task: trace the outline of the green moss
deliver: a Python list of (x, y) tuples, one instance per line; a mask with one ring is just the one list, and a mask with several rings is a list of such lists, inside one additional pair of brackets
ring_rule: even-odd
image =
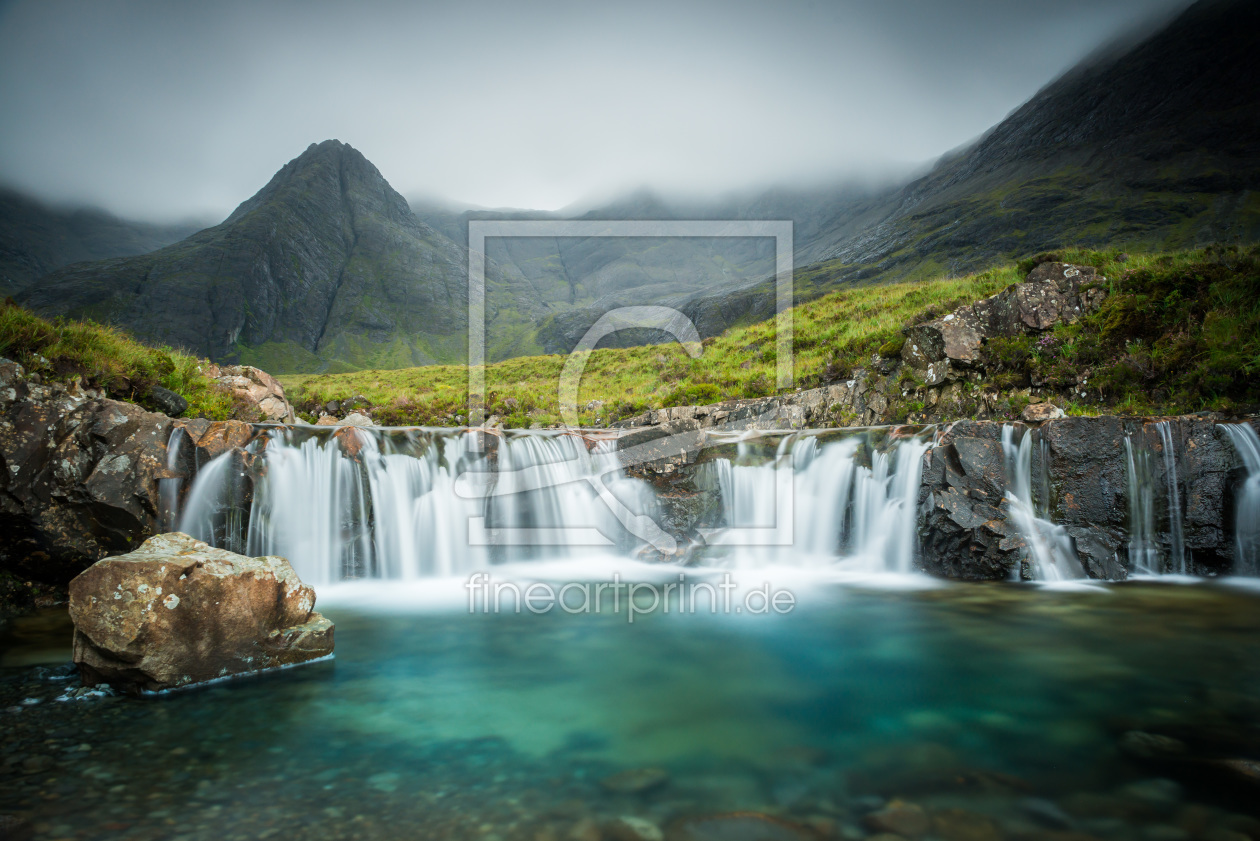
[(66, 381), (80, 377), (103, 389), (113, 398), (137, 403), (151, 409), (157, 409), (150, 395), (155, 386), (162, 386), (184, 397), (190, 404), (186, 416), (223, 420), (231, 416), (234, 406), (231, 394), (200, 373), (204, 361), (190, 354), (167, 347), (155, 348), (139, 343), (121, 330), (92, 322), (65, 320), (47, 321), (9, 302), (0, 302), (0, 354), (50, 379)]
[(901, 351), (905, 344), (906, 340), (904, 336), (899, 335), (880, 346), (878, 352), (881, 357), (888, 358), (894, 358), (900, 355)]

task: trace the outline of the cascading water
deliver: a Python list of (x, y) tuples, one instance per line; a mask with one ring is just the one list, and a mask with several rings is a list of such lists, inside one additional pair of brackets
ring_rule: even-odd
[(1241, 575), (1253, 576), (1260, 575), (1260, 438), (1250, 423), (1221, 425), (1242, 459), (1247, 476), (1238, 492), (1235, 522), (1235, 571)]
[(1159, 548), (1156, 521), (1154, 491), (1155, 485), (1150, 451), (1139, 443), (1134, 441), (1132, 435), (1126, 435), (1124, 441), (1126, 456), (1127, 488), (1129, 516), (1129, 558), (1135, 569), (1151, 575), (1163, 570), (1162, 554)]
[(1188, 560), (1184, 545), (1183, 517), (1175, 447), (1171, 421), (1162, 421), (1153, 425), (1159, 438), (1164, 482), (1164, 509), (1168, 530), (1168, 550), (1164, 549), (1160, 539), (1156, 490), (1159, 484), (1154, 454), (1141, 436), (1125, 435), (1126, 468), (1129, 518), (1129, 559), (1136, 571), (1150, 575), (1188, 573)]
[[(179, 476), (170, 476), (159, 480), (159, 498), (161, 525), (164, 531), (172, 531), (178, 527), (179, 497), (183, 482)], [(182, 427), (178, 427), (172, 433), (167, 443), (166, 470), (172, 474), (177, 472), (183, 445), (187, 438), (185, 431)]]
[(1038, 487), (1043, 490), (1041, 499), (1035, 501), (1032, 492), (1032, 449), (1034, 434), (1027, 429), (1017, 442), (1015, 438), (1017, 427), (1008, 424), (1003, 426), (1002, 441), (1008, 488), (1006, 496), (1014, 520), (1027, 545), (1033, 575), (1036, 580), (1059, 581), (1083, 578), (1085, 573), (1066, 530), (1050, 521), (1048, 513), (1048, 459), (1044, 446), (1041, 454)]
[[(771, 561), (799, 566), (834, 565), (859, 572), (912, 572), (917, 548), (917, 500), (923, 457), (931, 442), (918, 437), (899, 440), (891, 454), (873, 447), (864, 436), (853, 436), (819, 446), (814, 435), (783, 437), (773, 460), (761, 464), (749, 463), (750, 447), (742, 442), (735, 463), (723, 458), (714, 462), (727, 529), (712, 542), (736, 546), (733, 555), (736, 564), (747, 565)], [(772, 549), (756, 545), (754, 529), (764, 529), (786, 522), (792, 522), (791, 538)], [(860, 463), (859, 456), (864, 449), (869, 452), (870, 466)]]
[(1187, 571), (1187, 562), (1185, 549), (1180, 487), (1178, 482), (1176, 453), (1172, 437), (1172, 429), (1169, 420), (1155, 424), (1160, 434), (1167, 489), (1167, 493), (1171, 547), (1168, 568), (1184, 575)]
[(246, 493), (244, 480), (246, 475), (238, 451), (228, 451), (199, 467), (178, 519), (178, 530), (215, 546), (237, 552), (246, 552), (246, 537), (248, 524), (244, 516), (245, 510), (241, 502)]
[(606, 495), (636, 516), (655, 514), (655, 498), (644, 482), (624, 477), (615, 453), (602, 443), (589, 450), (580, 436), (510, 434), (497, 442), (497, 470), (491, 470), (491, 457), (476, 446), (480, 433), (345, 429), (332, 436), (308, 430), (275, 430), (260, 451), (251, 504), (240, 480), (247, 475), (240, 451), (226, 452), (199, 469), (179, 521), (180, 529), (215, 545), (254, 555), (274, 554), (289, 558), (302, 579), (316, 585), (360, 577), (403, 579), (464, 574), (493, 562), (567, 556), (576, 551), (571, 544), (630, 547), (635, 540), (597, 496)]

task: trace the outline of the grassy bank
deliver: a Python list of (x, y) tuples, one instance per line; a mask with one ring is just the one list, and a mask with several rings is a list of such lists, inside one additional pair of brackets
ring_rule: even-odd
[(162, 386), (184, 397), (190, 403), (186, 414), (220, 420), (228, 418), (234, 407), (231, 394), (201, 374), (199, 367), (204, 361), (177, 349), (147, 347), (118, 329), (93, 323), (65, 320), (47, 321), (5, 300), (0, 303), (0, 357), (11, 359), (50, 381), (69, 381), (80, 376), (88, 386), (102, 388), (109, 396), (153, 408), (149, 396), (153, 386)]
[[(1062, 325), (1041, 336), (995, 341), (988, 346), (991, 390), (1014, 391), (1036, 384), (1057, 390), (1070, 413), (1171, 413), (1203, 410), (1244, 411), (1260, 403), (1260, 273), (1256, 249), (1209, 249), (1163, 254), (1123, 254), (1116, 251), (1065, 250), (1054, 255), (1065, 261), (1096, 266), (1105, 277), (1109, 295), (1100, 311), (1072, 325)], [(704, 342), (703, 354), (693, 361), (677, 344), (595, 351), (588, 361), (578, 400), (583, 423), (607, 422), (651, 408), (763, 396), (775, 392), (775, 324), (771, 321), (738, 328)], [(895, 354), (901, 328), (942, 314), (1022, 280), (1033, 263), (1026, 260), (962, 278), (940, 278), (919, 283), (853, 287), (798, 306), (794, 310), (795, 385), (805, 389), (848, 377), (878, 353)], [(362, 394), (377, 407), (378, 423), (451, 425), (464, 419), (467, 403), (467, 370), (458, 365), (326, 375), (294, 375), (281, 378), (293, 399), (312, 408), (318, 403)], [(564, 355), (515, 358), (487, 367), (487, 408), (511, 427), (558, 422), (558, 382)]]

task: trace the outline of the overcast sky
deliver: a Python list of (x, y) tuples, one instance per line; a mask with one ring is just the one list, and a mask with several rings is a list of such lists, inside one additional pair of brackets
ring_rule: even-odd
[(86, 202), (139, 218), (222, 217), (310, 143), (333, 137), (359, 148), (403, 195), (428, 194), (485, 206), (556, 208), (591, 196), (644, 185), (693, 193), (717, 192), (788, 180), (822, 179), (925, 162), (978, 135), (1087, 53), (1133, 26), (1187, 4), (1184, 0), (876, 0), (744, 3), (731, 0), (599, 3), (212, 2), (199, 3), (34, 0), (0, 5), (0, 181), (57, 202)]

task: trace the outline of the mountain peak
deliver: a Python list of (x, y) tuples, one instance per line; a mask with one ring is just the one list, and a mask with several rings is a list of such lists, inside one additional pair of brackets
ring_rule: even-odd
[(260, 209), (279, 204), (287, 206), (313, 201), (326, 209), (338, 208), (353, 215), (357, 208), (368, 214), (383, 214), (394, 224), (418, 229), (419, 225), (405, 200), (388, 182), (376, 167), (357, 149), (335, 138), (312, 144), (303, 153), (286, 163), (260, 191), (237, 207), (223, 224), (233, 223)]
[(415, 365), (452, 357), (466, 318), (464, 299), (465, 256), (456, 244), (418, 221), (403, 198), (359, 151), (336, 139), (312, 145), (282, 167), (258, 193), (240, 205), (224, 222), (169, 247), (134, 258), (79, 265), (50, 275), (24, 297), (30, 307), (46, 313), (92, 316), (124, 326), (144, 338), (187, 348), (216, 360), (236, 361), (260, 347), (273, 357), (248, 356), (244, 361), (263, 362), (275, 370), (320, 366), (322, 359), (336, 358), (350, 365)]

